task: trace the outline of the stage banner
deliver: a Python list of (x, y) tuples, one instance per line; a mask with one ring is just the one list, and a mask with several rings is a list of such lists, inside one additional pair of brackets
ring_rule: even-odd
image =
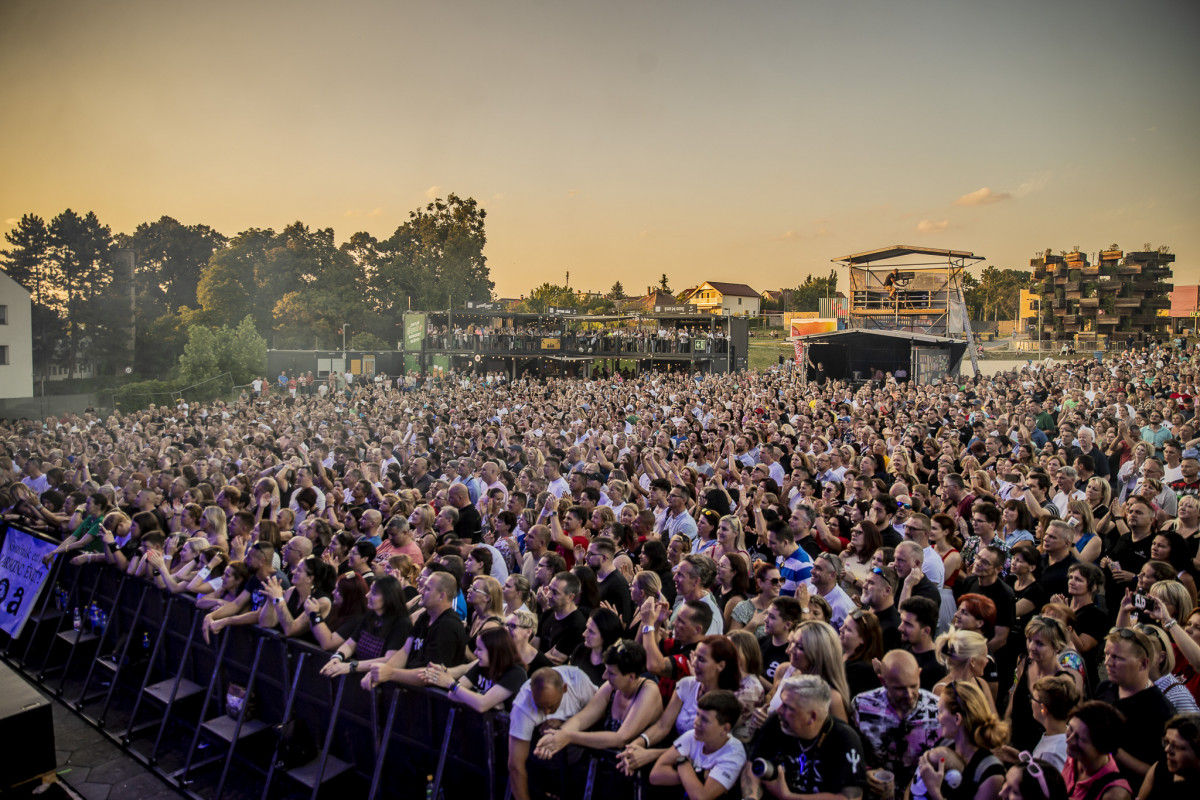
[(803, 367), (803, 355), (804, 345), (798, 340), (794, 340), (794, 347), (795, 365), (798, 367)]
[(8, 633), (14, 639), (19, 637), (45, 581), (50, 572), (50, 567), (42, 564), (42, 557), (54, 550), (56, 545), (15, 528), (9, 527), (5, 534), (0, 556), (0, 629)]

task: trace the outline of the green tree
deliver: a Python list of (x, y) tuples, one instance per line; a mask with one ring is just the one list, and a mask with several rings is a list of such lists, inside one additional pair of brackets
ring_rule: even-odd
[(437, 310), (471, 301), (485, 302), (491, 299), (493, 286), (483, 251), (486, 242), (485, 225), (486, 211), (472, 198), (463, 199), (452, 193), (443, 201), (440, 197), (422, 209), (410, 212), (409, 219), (396, 230), (390, 238), (378, 244), (379, 261), (376, 282), (377, 296), (391, 300), (395, 305), (388, 316), (390, 323), (397, 325), (409, 298), (414, 309)]
[(50, 239), (49, 230), (44, 220), (36, 215), (25, 213), (13, 229), (4, 236), (12, 248), (0, 251), (4, 260), (3, 267), (6, 273), (30, 293), (33, 304), (49, 307), (50, 303), (47, 295), (52, 287), (49, 260)]
[(197, 288), (197, 298), (210, 323), (217, 326), (235, 323), (252, 313), (259, 330), (270, 330), (271, 312), (276, 298), (264, 308), (265, 299), (260, 296), (260, 281), (258, 276), (267, 270), (267, 253), (272, 247), (276, 237), (273, 230), (252, 228), (238, 234), (225, 248), (214, 253), (201, 275)]
[(187, 384), (197, 384), (229, 372), (235, 385), (242, 385), (250, 382), (255, 376), (264, 374), (267, 367), (267, 342), (257, 331), (253, 316), (247, 315), (235, 328), (224, 325), (217, 329), (202, 325), (194, 325), (187, 329), (188, 340), (179, 362), (179, 376), (181, 381)]
[(827, 277), (816, 277), (811, 274), (805, 277), (805, 281), (795, 288), (786, 290), (787, 298), (787, 311), (797, 311), (810, 312), (819, 311), (819, 304), (820, 298), (835, 295), (837, 288), (837, 274), (836, 269), (832, 269)]
[(568, 287), (547, 282), (537, 287), (530, 292), (529, 297), (522, 302), (520, 309), (526, 313), (545, 313), (550, 307), (579, 308), (578, 298)]
[(612, 300), (619, 300), (625, 296), (625, 290), (620, 280), (616, 280), (608, 292), (607, 297)]
[[(1001, 270), (993, 266), (987, 266), (981, 273), (978, 282), (968, 273), (964, 273), (964, 293), (971, 318), (980, 321), (989, 320), (1011, 320), (1016, 318), (1019, 308), (1019, 294), (1021, 290), (1029, 288), (1033, 273), (1027, 271), (1008, 269)], [(972, 283), (968, 284), (965, 278), (970, 278)]]
[(669, 282), (666, 273), (663, 273), (660, 278), (658, 285), (662, 292), (670, 294), (671, 290), (669, 286)]
[(92, 333), (98, 332), (95, 328), (106, 310), (111, 310), (104, 295), (114, 278), (111, 259), (112, 235), (108, 226), (102, 224), (92, 211), (82, 217), (68, 209), (51, 221), (49, 228), (49, 261), (57, 295), (57, 304), (66, 326), (65, 357), (69, 377), (73, 377), (76, 365), (81, 358), (89, 358), (102, 352), (98, 340), (94, 353), (88, 346), (89, 325), (93, 326)]
[(205, 225), (185, 226), (170, 216), (164, 216), (155, 222), (139, 224), (132, 235), (120, 234), (115, 241), (118, 247), (132, 249), (135, 254), (135, 271), (139, 313), (148, 316), (174, 312), (184, 305), (195, 307), (197, 300), (197, 287), (203, 269), (214, 253), (227, 243), (226, 237)]
[(27, 213), (5, 237), (11, 248), (0, 251), (3, 261), (0, 265), (8, 275), (30, 293), (32, 306), (33, 359), (36, 371), (43, 370), (54, 360), (57, 345), (65, 333), (65, 328), (57, 309), (58, 297), (50, 297), (55, 284), (51, 272), (52, 266), (49, 259), (50, 243), (49, 228), (41, 217)]

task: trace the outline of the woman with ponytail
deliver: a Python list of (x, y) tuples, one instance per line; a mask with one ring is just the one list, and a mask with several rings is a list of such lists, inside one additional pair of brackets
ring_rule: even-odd
[(941, 690), (938, 706), (938, 720), (942, 735), (951, 745), (952, 750), (964, 763), (960, 782), (954, 786), (945, 781), (947, 768), (945, 758), (937, 757), (936, 750), (926, 752), (918, 762), (919, 773), (927, 789), (929, 800), (997, 800), (1005, 779), (1005, 767), (993, 752), (1009, 742), (1009, 727), (996, 714), (989, 702), (985, 692), (971, 681), (952, 681)]

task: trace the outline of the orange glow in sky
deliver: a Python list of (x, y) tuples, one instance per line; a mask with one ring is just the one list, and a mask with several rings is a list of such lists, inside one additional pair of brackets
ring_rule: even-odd
[(637, 293), (666, 273), (676, 291), (706, 280), (743, 281), (760, 290), (796, 285), (840, 255), (898, 243), (972, 250), (996, 266), (1022, 268), (1040, 251), (1168, 244), (1178, 256), (1175, 283), (1196, 283), (1200, 228), (1200, 83), (1193, 39), (1200, 26), (1200, 5), (1194, 2), (1082, 0), (777, 0), (590, 3), (542, 0), (461, 0), (457, 2), (84, 2), (5, 0), (0, 9), (3, 126), (0, 130), (0, 222), (9, 227), (24, 213), (94, 212), (117, 232), (166, 215), (233, 235), (249, 227), (332, 226), (341, 241), (360, 229), (386, 237), (417, 207), (449, 192), (478, 199), (488, 209), (486, 253), (499, 296), (516, 296), (547, 280), (605, 292), (615, 279)]

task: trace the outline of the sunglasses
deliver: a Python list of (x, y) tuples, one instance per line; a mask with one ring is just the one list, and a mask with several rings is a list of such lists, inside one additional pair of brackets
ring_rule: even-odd
[(782, 578), (762, 578), (761, 581), (777, 586), (782, 584)]
[(1036, 779), (1044, 797), (1050, 796), (1045, 776), (1041, 766), (1028, 751), (1024, 751), (1019, 754), (1019, 761), (1027, 772)]
[(1142, 639), (1145, 635), (1144, 633), (1140, 638), (1138, 632), (1131, 628), (1118, 628), (1113, 632), (1121, 639), (1127, 641), (1131, 641), (1149, 657), (1151, 653)]

